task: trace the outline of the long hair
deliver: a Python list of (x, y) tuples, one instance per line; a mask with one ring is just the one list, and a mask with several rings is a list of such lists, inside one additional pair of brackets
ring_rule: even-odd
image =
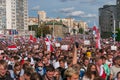
[(99, 76), (96, 65), (94, 63), (90, 63), (88, 66), (87, 70), (85, 74), (86, 77), (90, 79), (91, 79), (91, 74), (92, 76), (91, 72), (92, 74), (91, 67), (94, 66), (95, 66), (96, 70), (95, 69), (96, 72), (95, 77), (99, 77)]

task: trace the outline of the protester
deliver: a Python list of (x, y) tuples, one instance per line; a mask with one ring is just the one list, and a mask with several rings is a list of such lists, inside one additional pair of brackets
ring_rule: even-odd
[(88, 66), (87, 70), (85, 74), (86, 75), (84, 75), (82, 80), (94, 80), (96, 78), (94, 77), (99, 77), (99, 76), (96, 65), (92, 63), (91, 62)]
[(110, 74), (110, 80), (115, 79), (115, 78), (117, 74), (120, 70), (120, 56), (118, 56), (114, 58), (115, 65), (114, 65), (110, 68), (111, 74), (110, 72), (111, 76)]
[(116, 80), (120, 80), (120, 70), (117, 74), (117, 75), (115, 79)]
[(65, 80), (79, 80), (79, 72), (72, 68), (72, 67), (67, 69), (66, 69), (64, 74), (66, 78), (62, 79)]
[(30, 76), (30, 80), (43, 80), (41, 76), (42, 75), (40, 75), (36, 73), (32, 73), (31, 78)]
[(13, 80), (10, 75), (10, 73), (8, 71), (7, 66), (8, 68), (6, 61), (2, 60), (0, 60), (0, 80)]
[[(9, 80), (12, 78), (15, 80), (41, 80), (85, 80), (89, 79), (94, 80), (110, 80), (118, 78), (117, 74), (120, 70), (119, 68), (120, 62), (119, 56), (118, 56), (120, 52), (120, 44), (119, 46), (116, 42), (118, 48), (117, 51), (111, 49), (111, 44), (106, 44), (104, 40), (101, 40), (102, 44), (101, 48), (97, 47), (96, 46), (94, 43), (94, 40), (90, 40), (93, 42), (93, 44), (86, 45), (84, 42), (83, 38), (79, 35), (75, 35), (71, 36), (69, 35), (61, 40), (61, 41), (56, 40), (55, 42), (51, 42), (54, 40), (49, 39), (50, 45), (51, 47), (52, 45), (53, 50), (49, 49), (49, 52), (47, 48), (51, 48), (45, 44), (45, 40), (44, 38), (40, 38), (35, 42), (32, 41), (28, 39), (18, 39), (18, 40), (14, 42), (7, 40), (6, 39), (4, 45), (0, 40), (0, 44), (2, 47), (0, 51), (0, 60), (4, 60), (5, 63), (7, 67), (4, 66), (3, 65), (5, 64), (3, 62), (2, 65), (0, 61), (0, 70), (1, 72), (3, 69), (3, 74), (0, 72), (0, 80), (5, 77), (10, 77)], [(8, 49), (9, 44), (10, 45), (14, 45), (17, 47), (14, 49)], [(57, 42), (60, 45), (56, 45)], [(1, 68), (1, 64), (3, 67), (3, 68)], [(77, 44), (76, 46), (76, 42), (77, 40)], [(88, 38), (91, 39), (93, 38)], [(105, 39), (108, 40), (110, 39)]]
[(54, 75), (53, 77), (54, 73), (54, 67), (52, 66), (47, 66), (46, 69), (46, 73), (43, 77), (43, 80), (54, 80)]

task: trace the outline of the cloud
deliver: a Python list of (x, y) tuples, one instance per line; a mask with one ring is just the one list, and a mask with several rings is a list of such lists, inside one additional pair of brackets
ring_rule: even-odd
[(89, 18), (96, 18), (98, 16), (94, 14), (89, 14), (85, 15), (85, 14), (82, 16), (80, 17)]
[(110, 1), (105, 4), (107, 5), (113, 5), (114, 2), (112, 1)]
[(85, 3), (93, 3), (97, 1), (98, 0), (80, 0), (80, 2)]
[(72, 1), (78, 1), (76, 0), (60, 0), (61, 2)]
[(60, 12), (63, 13), (69, 13), (73, 11), (74, 9), (74, 7), (69, 7), (71, 8), (66, 8), (60, 9)]
[(38, 5), (36, 7), (35, 5), (32, 9), (31, 7), (31, 10), (39, 10), (40, 8), (40, 6)]
[(96, 0), (60, 0), (61, 2), (74, 1), (80, 1), (82, 3), (92, 3), (98, 1)]
[(71, 17), (75, 17), (88, 18), (96, 18), (98, 16), (94, 14), (92, 14), (88, 13), (90, 14), (83, 12), (85, 11), (72, 11), (74, 12), (66, 13), (66, 16)]
[(83, 15), (85, 13), (82, 11), (74, 11), (72, 12), (67, 14), (67, 16), (70, 16), (75, 17)]

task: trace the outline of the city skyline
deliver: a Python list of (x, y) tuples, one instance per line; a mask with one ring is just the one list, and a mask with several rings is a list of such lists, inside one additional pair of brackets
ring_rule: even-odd
[(51, 1), (43, 0), (36, 0), (36, 2), (33, 0), (28, 0), (28, 1), (29, 17), (33, 16), (37, 16), (37, 11), (41, 11), (43, 10), (47, 13), (47, 17), (55, 18), (58, 17), (63, 18), (70, 17), (76, 19), (74, 20), (79, 20), (86, 21), (88, 23), (89, 27), (91, 27), (95, 24), (97, 27), (98, 25), (98, 9), (104, 5), (114, 5), (116, 4), (116, 0), (83, 0), (85, 1), (81, 0), (52, 0), (52, 3)]

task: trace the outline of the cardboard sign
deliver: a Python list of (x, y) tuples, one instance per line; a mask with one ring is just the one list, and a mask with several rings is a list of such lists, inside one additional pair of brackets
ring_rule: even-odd
[(56, 48), (57, 47), (60, 47), (60, 43), (55, 43)]
[(115, 45), (111, 46), (111, 50), (117, 50), (117, 46), (113, 46)]
[(84, 43), (84, 45), (90, 45), (90, 41), (89, 40), (85, 40)]
[(61, 50), (68, 50), (68, 45), (62, 45), (61, 48)]

